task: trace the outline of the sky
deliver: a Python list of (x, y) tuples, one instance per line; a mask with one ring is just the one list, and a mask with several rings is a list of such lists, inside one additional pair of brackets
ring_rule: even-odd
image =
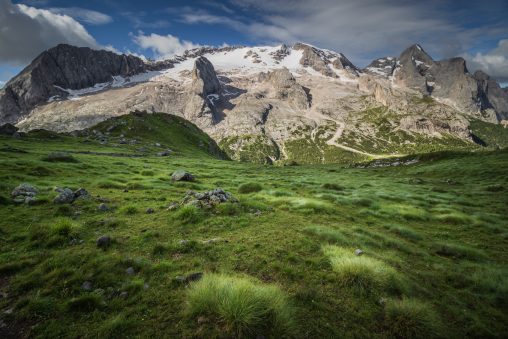
[(397, 56), (410, 44), (419, 43), (435, 60), (457, 56), (465, 57), (470, 72), (480, 69), (491, 75), (504, 86), (508, 86), (508, 0), (424, 0), (241, 0), (208, 1), (118, 0), (28, 0), (22, 1), (0, 0), (0, 87), (43, 51), (60, 43), (64, 43), (133, 54), (144, 58), (163, 59), (199, 46), (292, 44), (299, 41), (343, 53), (357, 66), (363, 67), (376, 58), (386, 56)]

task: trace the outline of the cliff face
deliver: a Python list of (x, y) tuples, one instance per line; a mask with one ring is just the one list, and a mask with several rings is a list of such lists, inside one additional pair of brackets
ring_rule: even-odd
[(56, 95), (65, 96), (67, 93), (61, 89), (71, 89), (76, 90), (93, 86), (100, 83), (111, 81), (112, 76), (129, 76), (146, 71), (147, 67), (142, 59), (129, 55), (119, 55), (112, 52), (81, 47), (76, 47), (62, 44), (42, 53), (28, 66), (19, 74), (8, 82), (0, 92), (0, 124), (16, 122), (37, 105), (45, 102), (51, 97)]

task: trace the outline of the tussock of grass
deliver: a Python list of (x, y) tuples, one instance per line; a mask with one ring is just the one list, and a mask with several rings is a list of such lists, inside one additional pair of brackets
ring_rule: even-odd
[(129, 215), (133, 215), (138, 213), (139, 211), (137, 207), (138, 206), (132, 205), (126, 205), (128, 206), (124, 206), (120, 209), (121, 213)]
[(106, 180), (105, 180), (97, 183), (97, 187), (105, 189), (123, 189), (124, 187), (122, 184), (116, 183), (112, 181)]
[(202, 315), (214, 317), (222, 325), (221, 329), (227, 336), (248, 337), (259, 335), (278, 336), (289, 333), (293, 329), (292, 316), (292, 310), (285, 295), (276, 285), (264, 285), (252, 279), (245, 277), (239, 277), (215, 274), (204, 275), (203, 279), (193, 284), (187, 294), (187, 313), (194, 317)]
[(442, 222), (453, 224), (468, 224), (472, 223), (473, 220), (470, 216), (460, 212), (456, 211), (452, 211), (445, 214), (442, 214), (435, 216), (435, 219)]
[(346, 236), (342, 233), (340, 231), (334, 230), (330, 228), (318, 226), (305, 227), (304, 231), (309, 234), (315, 235), (320, 239), (326, 241), (330, 243), (343, 244), (349, 244), (350, 242)]
[(42, 158), (43, 161), (50, 162), (60, 162), (75, 163), (79, 162), (76, 158), (69, 154), (64, 152), (52, 152)]
[(455, 258), (458, 259), (481, 260), (486, 258), (485, 252), (463, 245), (456, 244), (450, 243), (440, 242), (433, 245), (433, 249), (435, 253), (442, 256)]
[(321, 200), (306, 198), (295, 198), (290, 200), (291, 204), (293, 210), (304, 213), (319, 213), (317, 212), (326, 213), (333, 213), (334, 209), (332, 205), (327, 202)]
[(398, 273), (391, 267), (378, 260), (369, 257), (365, 255), (357, 256), (354, 253), (354, 249), (346, 248), (330, 245), (325, 245), (323, 249), (324, 254), (329, 258), (332, 268), (336, 272), (338, 280), (341, 285), (354, 288), (363, 293), (369, 293), (377, 291), (389, 290), (399, 292), (403, 289), (403, 285)]
[(183, 206), (176, 211), (174, 212), (173, 217), (178, 220), (179, 220), (185, 224), (196, 223), (200, 221), (204, 218), (204, 213), (201, 209), (194, 205), (188, 205)]
[(508, 269), (496, 267), (485, 267), (481, 269), (475, 269), (474, 273), (471, 275), (471, 279), (473, 286), (473, 290), (485, 296), (496, 304), (508, 306)]
[(322, 185), (322, 188), (330, 190), (339, 191), (341, 191), (345, 189), (346, 188), (342, 186), (334, 183), (326, 183)]
[(73, 231), (75, 231), (76, 227), (72, 221), (72, 220), (65, 218), (59, 218), (52, 224), (50, 228), (52, 234), (65, 237), (69, 237)]
[(422, 236), (418, 233), (406, 227), (400, 226), (388, 226), (391, 232), (405, 239), (412, 241), (417, 241), (422, 240)]
[(259, 183), (255, 183), (249, 182), (251, 183), (247, 183), (241, 184), (238, 188), (238, 192), (242, 194), (252, 193), (261, 191), (264, 188)]
[(402, 300), (388, 300), (385, 306), (385, 317), (384, 321), (389, 331), (394, 338), (434, 338), (439, 336), (440, 328), (439, 319), (436, 314), (430, 306), (424, 303), (410, 299), (404, 299)]
[(399, 204), (394, 204), (392, 205), (386, 205), (381, 207), (379, 211), (380, 213), (385, 215), (388, 217), (397, 217), (408, 220), (429, 220), (429, 213), (423, 209), (414, 206)]
[(66, 306), (68, 310), (74, 312), (89, 312), (101, 306), (101, 299), (99, 295), (91, 293), (77, 297), (70, 299)]

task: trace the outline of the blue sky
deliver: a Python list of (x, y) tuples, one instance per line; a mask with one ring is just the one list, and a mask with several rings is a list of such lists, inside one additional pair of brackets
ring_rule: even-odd
[(208, 1), (163, 1), (91, 0), (87, 1), (35, 0), (20, 1), (0, 0), (0, 85), (18, 72), (42, 51), (59, 43), (110, 49), (122, 53), (131, 53), (155, 59), (164, 58), (189, 48), (205, 45), (251, 45), (305, 42), (344, 53), (355, 65), (364, 66), (374, 58), (390, 55), (397, 56), (408, 45), (418, 42), (436, 59), (457, 56), (466, 58), (470, 70), (482, 69), (504, 83), (508, 82), (508, 0), (485, 0), (481, 1), (443, 0), (412, 1), (406, 0), (244, 0)]

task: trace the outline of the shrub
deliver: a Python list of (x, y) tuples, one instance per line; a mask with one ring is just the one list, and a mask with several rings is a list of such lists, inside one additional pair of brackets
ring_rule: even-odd
[(407, 299), (401, 300), (388, 300), (385, 307), (385, 324), (393, 337), (398, 338), (431, 338), (438, 337), (439, 331), (439, 320), (432, 308), (426, 304), (415, 300)]
[(204, 216), (204, 214), (202, 210), (196, 206), (194, 205), (189, 205), (191, 204), (183, 206), (174, 213), (174, 218), (183, 222), (184, 223), (196, 223), (202, 220)]
[(252, 193), (261, 191), (263, 189), (261, 185), (258, 183), (243, 183), (245, 184), (241, 184), (238, 189), (238, 192), (242, 194)]
[(79, 162), (78, 160), (71, 155), (67, 153), (63, 152), (52, 152), (42, 158), (43, 161), (50, 162), (60, 162), (75, 163)]
[(336, 273), (341, 285), (349, 287), (355, 288), (360, 292), (364, 292), (368, 293), (381, 290), (391, 290), (395, 292), (401, 292), (403, 289), (402, 282), (399, 277), (397, 272), (391, 267), (378, 260), (368, 257), (364, 255), (356, 256), (353, 249), (344, 248), (331, 245), (323, 246), (323, 251), (330, 261), (332, 268)]
[(326, 183), (322, 185), (322, 188), (330, 190), (341, 191), (345, 189), (346, 188), (342, 186), (334, 183)]
[(204, 275), (206, 276), (191, 286), (187, 294), (187, 313), (191, 316), (205, 315), (216, 318), (223, 327), (219, 330), (227, 332), (227, 336), (236, 337), (263, 335), (276, 337), (291, 332), (293, 326), (292, 317), (292, 310), (285, 295), (276, 285), (264, 285), (250, 278), (230, 276), (216, 274)]

